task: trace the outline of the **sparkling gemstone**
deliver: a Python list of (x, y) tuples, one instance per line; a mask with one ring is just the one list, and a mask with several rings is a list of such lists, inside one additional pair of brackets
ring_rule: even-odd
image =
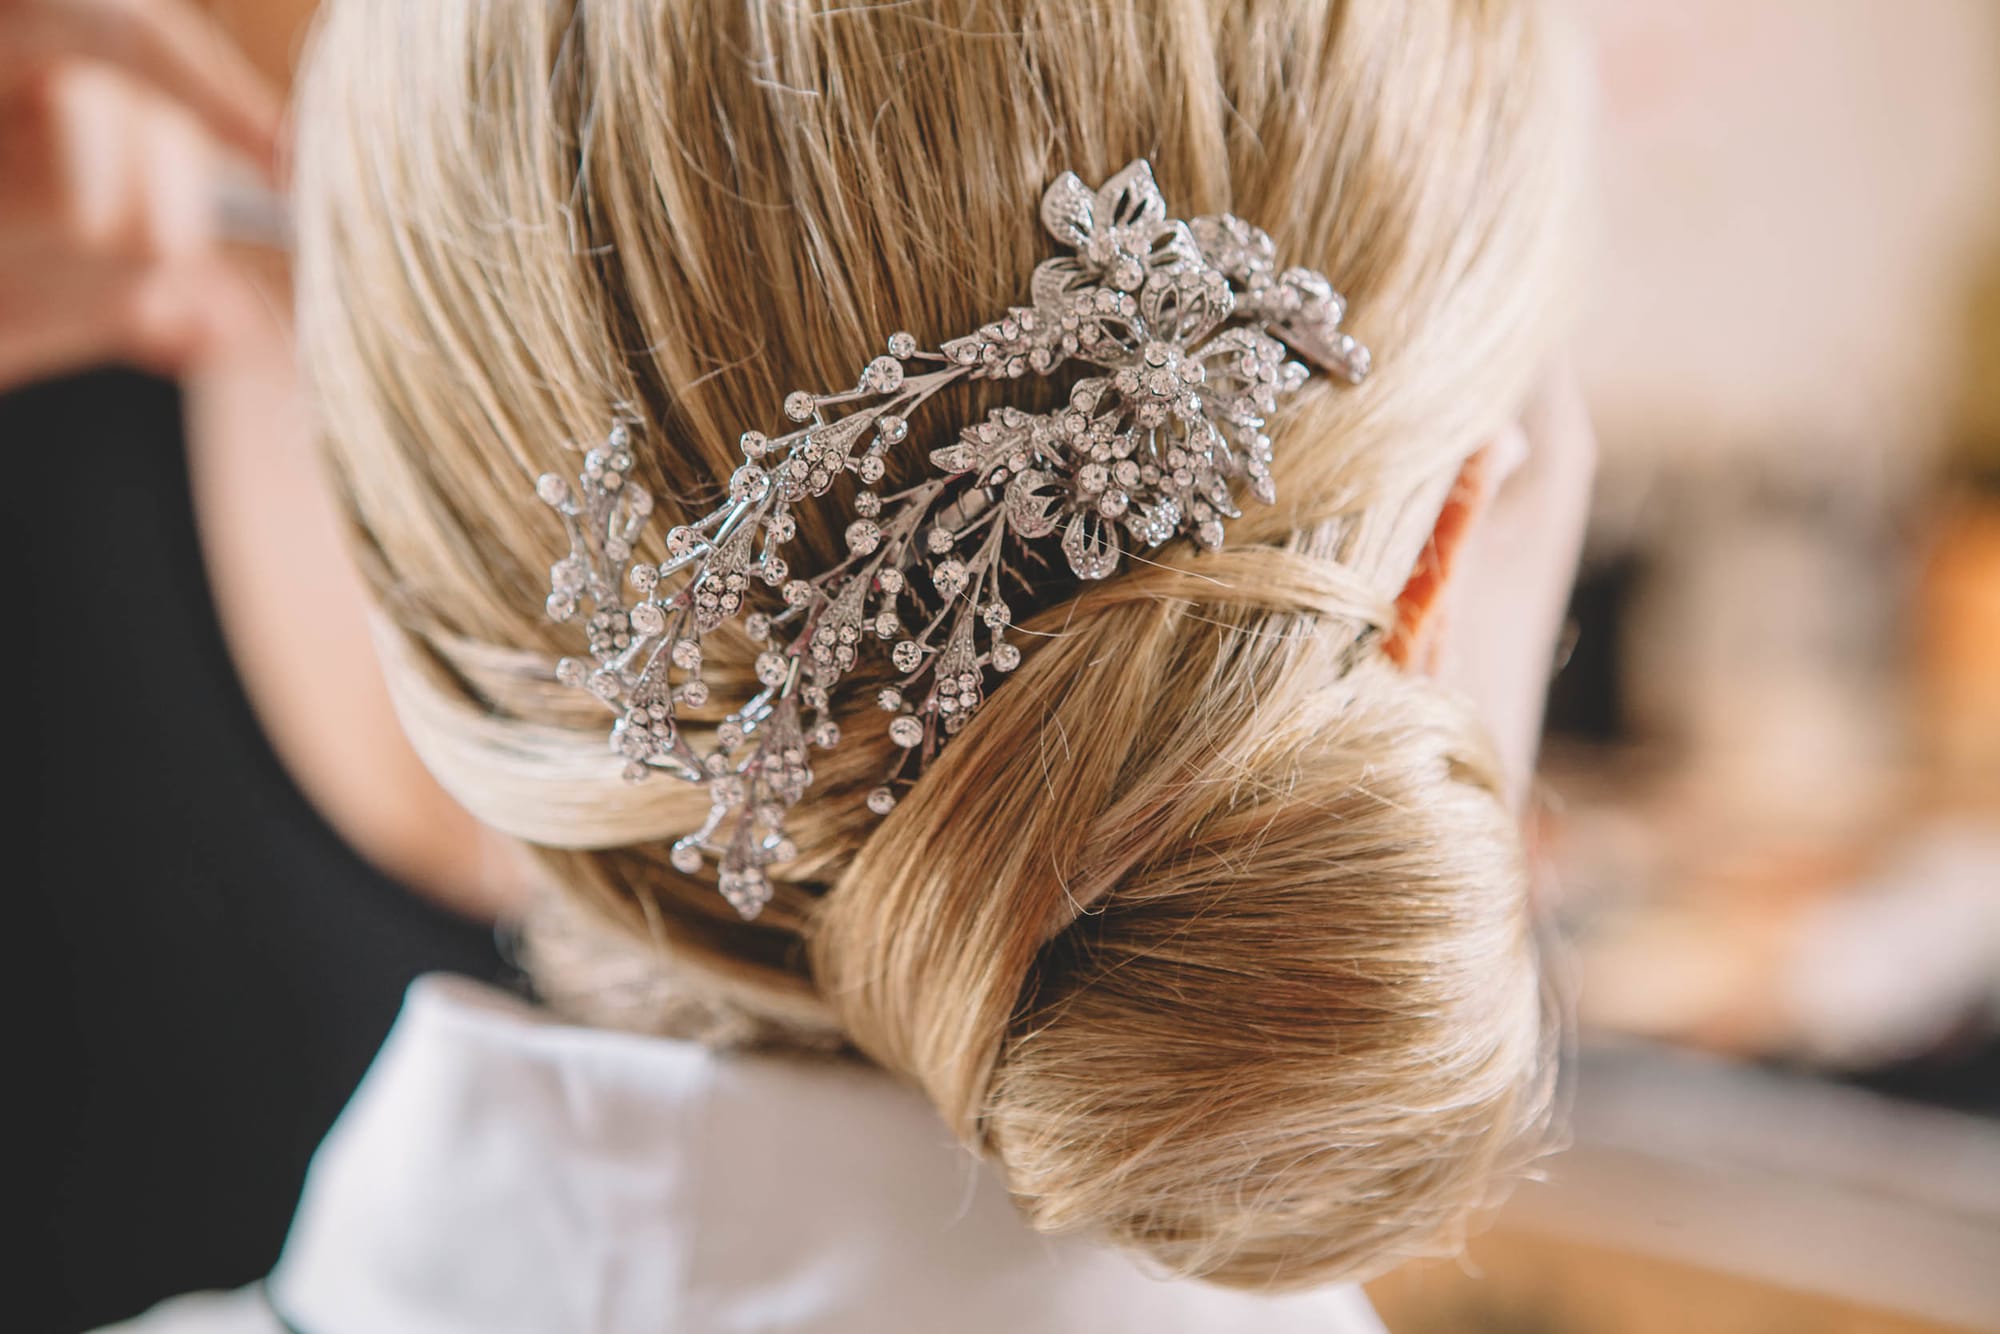
[(812, 601), (814, 593), (812, 585), (808, 581), (795, 579), (783, 586), (782, 595), (788, 605), (795, 608), (804, 607)]
[(755, 460), (764, 456), (770, 449), (770, 440), (762, 431), (748, 430), (741, 434), (739, 441), (740, 448), (746, 459)]
[(908, 428), (906, 419), (896, 414), (885, 414), (877, 421), (877, 431), (882, 439), (892, 444), (900, 442), (906, 437)]
[(815, 725), (811, 735), (812, 744), (822, 749), (831, 749), (839, 744), (842, 735), (837, 724), (831, 720), (824, 720)]
[(771, 896), (771, 886), (763, 871), (747, 867), (722, 872), (718, 877), (718, 888), (726, 900), (746, 920), (756, 917)]
[(634, 629), (642, 635), (657, 635), (665, 629), (666, 620), (665, 615), (659, 606), (649, 601), (636, 606), (631, 613), (631, 623)]
[(879, 638), (886, 639), (894, 638), (901, 633), (900, 621), (893, 611), (885, 611), (878, 614), (873, 623), (874, 631)]
[(863, 385), (872, 392), (891, 393), (902, 386), (905, 372), (899, 362), (893, 355), (875, 358), (869, 363), (863, 374)]
[(877, 572), (876, 583), (883, 593), (893, 595), (901, 591), (906, 581), (900, 569), (886, 568)]
[(886, 472), (886, 466), (880, 458), (871, 455), (862, 458), (855, 463), (855, 472), (863, 483), (871, 486), (880, 481)]
[(927, 530), (925, 537), (926, 545), (931, 552), (941, 554), (951, 550), (956, 540), (955, 535), (943, 526), (934, 526)]
[(1097, 506), (1099, 513), (1110, 519), (1117, 519), (1129, 509), (1130, 497), (1124, 490), (1108, 490), (1099, 498)]
[(771, 542), (776, 543), (789, 542), (796, 534), (796, 522), (788, 512), (771, 516), (765, 523), (766, 532)]
[(889, 727), (889, 735), (892, 742), (898, 746), (907, 749), (920, 745), (923, 739), (924, 731), (922, 724), (916, 717), (906, 714), (893, 719)]
[(649, 594), (657, 587), (659, 580), (658, 568), (652, 564), (641, 563), (633, 567), (628, 577), (633, 588), (642, 594)]
[(739, 501), (752, 502), (761, 499), (768, 489), (770, 481), (769, 474), (761, 467), (753, 463), (746, 463), (734, 471), (730, 481), (729, 488), (732, 498)]
[(666, 548), (670, 559), (678, 560), (691, 555), (701, 544), (701, 538), (693, 528), (683, 525), (670, 530), (666, 539)]
[(866, 803), (869, 810), (876, 815), (886, 815), (895, 807), (897, 800), (895, 795), (888, 787), (879, 787), (869, 792), (866, 798)]
[(868, 490), (864, 490), (857, 493), (854, 500), (854, 507), (857, 513), (864, 517), (872, 518), (880, 514), (882, 501), (878, 493)]
[(787, 417), (794, 421), (804, 422), (813, 418), (816, 408), (816, 401), (813, 395), (805, 391), (797, 390), (788, 394), (784, 401), (784, 411)]
[(571, 595), (560, 591), (551, 593), (545, 603), (546, 613), (551, 620), (559, 622), (566, 621), (572, 617), (577, 610), (577, 603)]
[(997, 671), (1009, 672), (1018, 667), (1021, 659), (1021, 653), (1018, 647), (1010, 643), (1002, 642), (994, 646), (991, 655), (992, 664)]
[(790, 576), (789, 563), (782, 557), (775, 554), (768, 554), (763, 557), (759, 567), (762, 578), (770, 586), (781, 586)]
[(762, 640), (768, 638), (771, 628), (770, 616), (761, 612), (753, 612), (745, 618), (744, 627), (746, 634), (754, 640)]
[(878, 524), (869, 519), (863, 518), (851, 523), (846, 530), (845, 536), (848, 547), (856, 553), (865, 555), (874, 551), (880, 543), (882, 533)]
[(709, 698), (709, 687), (705, 681), (698, 678), (688, 681), (679, 688), (678, 695), (681, 700), (691, 707), (698, 708), (706, 704)]
[(878, 707), (886, 711), (895, 712), (902, 708), (904, 701), (904, 697), (901, 691), (893, 687), (885, 687), (878, 691), (876, 699)]
[(920, 645), (914, 640), (905, 639), (897, 643), (892, 650), (892, 661), (898, 670), (907, 673), (916, 671), (923, 659), (923, 651)]
[[(716, 744), (722, 752), (733, 750), (742, 744), (744, 739), (744, 731), (740, 723), (727, 720), (718, 726), (715, 735)], [(720, 757), (711, 755), (711, 760)]]
[(933, 584), (941, 595), (951, 597), (962, 591), (968, 580), (968, 573), (964, 564), (955, 559), (948, 559), (941, 562), (931, 570)]
[(983, 621), (990, 628), (998, 629), (1011, 623), (1011, 610), (1005, 603), (992, 602), (985, 605), (981, 611)]
[(695, 874), (702, 868), (703, 856), (699, 847), (685, 839), (674, 842), (670, 854), (670, 860), (675, 869), (685, 874)]
[(570, 499), (570, 488), (563, 478), (553, 473), (545, 473), (538, 479), (536, 488), (538, 496), (548, 505), (557, 507), (567, 504)]
[(1077, 473), (1077, 481), (1080, 489), (1086, 493), (1091, 494), (1103, 491), (1110, 482), (1109, 470), (1101, 464), (1091, 463), (1083, 466)]
[(703, 658), (702, 646), (699, 641), (691, 638), (681, 638), (676, 641), (671, 651), (671, 660), (676, 667), (691, 671), (700, 668)]
[(559, 661), (556, 668), (556, 677), (559, 683), (572, 688), (583, 688), (589, 671), (583, 662), (575, 658), (566, 657)]
[(789, 671), (789, 662), (785, 655), (774, 650), (769, 650), (759, 654), (755, 661), (755, 672), (761, 684), (774, 687), (783, 683)]
[(917, 341), (913, 335), (903, 330), (890, 334), (887, 345), (889, 354), (894, 357), (906, 359), (914, 355), (917, 350)]

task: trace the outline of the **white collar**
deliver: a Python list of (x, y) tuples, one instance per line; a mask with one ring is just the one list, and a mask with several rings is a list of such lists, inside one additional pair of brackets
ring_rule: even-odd
[(877, 1072), (845, 1065), (716, 1054), (698, 1046), (562, 1025), (516, 999), (461, 979), (420, 979), (368, 1077), (316, 1156), (283, 1257), (269, 1284), (274, 1305), (306, 1334), (728, 1334), (751, 1331), (876, 1334), (898, 1331), (1240, 1331), (1357, 1334), (1382, 1330), (1357, 1288), (1266, 1298), (1150, 1276), (1120, 1252), (1084, 1240), (1043, 1238), (1019, 1221), (996, 1174), (959, 1147), (923, 1100)]

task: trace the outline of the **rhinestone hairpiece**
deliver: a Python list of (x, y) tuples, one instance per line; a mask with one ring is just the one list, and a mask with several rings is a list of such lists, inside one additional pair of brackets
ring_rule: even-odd
[[(850, 391), (788, 394), (784, 434), (745, 431), (726, 499), (704, 517), (668, 532), (663, 563), (633, 563), (634, 545), (654, 506), (631, 476), (633, 419), (623, 417), (587, 456), (577, 485), (546, 473), (536, 490), (564, 519), (571, 551), (552, 566), (548, 615), (568, 622), (588, 599), (588, 660), (563, 658), (557, 679), (593, 693), (618, 713), (610, 741), (634, 782), (658, 771), (707, 787), (712, 807), (703, 826), (673, 845), (672, 864), (690, 875), (715, 860), (721, 894), (747, 920), (771, 897), (766, 867), (795, 857), (785, 818), (812, 782), (808, 748), (839, 744), (830, 696), (872, 643), (882, 645), (895, 678), (876, 695), (898, 758), (865, 804), (879, 816), (977, 710), (995, 679), (1020, 664), (1009, 605), (1049, 578), (1056, 550), (1077, 579), (1110, 577), (1126, 550), (1153, 549), (1181, 534), (1208, 550), (1221, 546), (1237, 481), (1265, 504), (1274, 501), (1266, 418), (1309, 377), (1287, 348), (1356, 384), (1370, 369), (1369, 351), (1340, 329), (1346, 303), (1318, 271), (1279, 267), (1267, 233), (1229, 214), (1171, 220), (1147, 162), (1139, 160), (1093, 191), (1070, 172), (1057, 177), (1040, 202), (1043, 226), (1070, 251), (1036, 267), (1029, 304), (929, 352), (908, 332), (893, 333)], [(913, 485), (883, 496), (884, 456), (909, 436), (911, 414), (951, 383), (1051, 375), (1072, 361), (1085, 369), (1059, 410), (1039, 414), (1002, 406), (929, 453), (930, 471)], [(711, 743), (700, 749), (681, 725), (680, 708), (703, 708), (711, 692), (701, 675), (704, 637), (742, 612), (762, 690), (716, 725)], [(858, 479), (843, 559), (819, 573), (795, 572), (781, 552), (796, 534), (793, 506), (825, 495), (843, 473)], [(778, 590), (781, 608), (746, 611), (753, 577)]]

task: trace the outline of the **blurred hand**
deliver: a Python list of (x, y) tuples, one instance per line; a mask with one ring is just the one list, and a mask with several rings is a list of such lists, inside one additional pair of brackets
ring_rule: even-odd
[(253, 291), (217, 247), (217, 199), (226, 155), (233, 152), (268, 177), (274, 169), (280, 98), (187, 0), (0, 0), (0, 389), (89, 365), (119, 360), (166, 374), (179, 373), (242, 322)]

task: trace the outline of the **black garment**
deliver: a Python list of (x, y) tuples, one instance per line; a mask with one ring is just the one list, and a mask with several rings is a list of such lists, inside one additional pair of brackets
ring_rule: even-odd
[(493, 932), (430, 906), (365, 865), (310, 809), (261, 734), (225, 651), (197, 547), (177, 395), (169, 386), (133, 375), (103, 372), (0, 399), (6, 550), (17, 593), (9, 631), (8, 768), (33, 799), (8, 798), (9, 825), (24, 825), (5, 852), (7, 971), (23, 995), (11, 1008), (9, 1100), (40, 1124), (10, 1146), (7, 1196), (44, 1254), (11, 1271), (0, 1324), (25, 1331), (78, 1329), (129, 1315), (172, 1293), (251, 1282), (274, 1264), (310, 1154), (364, 1071), (414, 974), (440, 968), (503, 981)]

